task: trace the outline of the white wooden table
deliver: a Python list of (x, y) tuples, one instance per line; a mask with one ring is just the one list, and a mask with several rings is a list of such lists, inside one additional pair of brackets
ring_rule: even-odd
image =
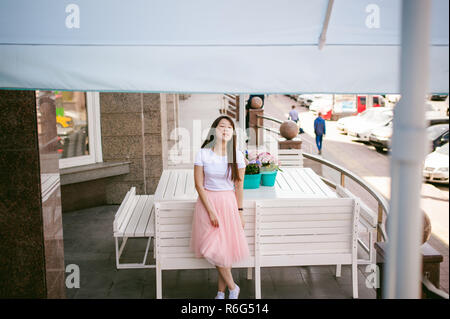
[[(259, 263), (255, 248), (260, 243), (256, 241), (257, 217), (256, 204), (263, 201), (270, 204), (281, 203), (272, 208), (275, 211), (283, 210), (283, 200), (289, 199), (293, 200), (300, 199), (298, 203), (309, 204), (317, 198), (317, 205), (321, 205), (320, 199), (331, 198), (338, 198), (338, 195), (329, 188), (311, 168), (285, 167), (282, 172), (277, 173), (276, 182), (273, 187), (261, 186), (257, 189), (244, 189), (244, 199), (243, 203), (245, 224), (244, 232), (249, 246), (250, 256), (247, 262), (251, 265)], [(160, 299), (162, 295), (161, 269), (201, 269), (206, 267), (206, 261), (184, 258), (188, 256), (193, 257), (188, 244), (193, 221), (186, 221), (186, 211), (177, 213), (176, 209), (172, 209), (174, 214), (170, 219), (165, 216), (159, 217), (162, 222), (155, 228), (156, 242), (164, 241), (167, 236), (175, 236), (169, 240), (181, 247), (159, 247), (164, 255), (164, 249), (170, 249), (181, 254), (180, 261), (172, 256), (170, 258), (160, 257), (158, 252), (155, 258), (159, 261), (162, 268), (157, 269), (157, 295)], [(176, 205), (177, 200), (192, 208), (198, 197), (194, 182), (194, 168), (188, 169), (168, 169), (164, 170), (161, 177), (154, 195), (155, 205), (163, 204)], [(281, 225), (286, 223), (285, 219), (278, 220), (277, 216), (268, 216), (275, 220), (272, 224), (274, 232), (278, 231)], [(252, 279), (252, 266), (248, 267), (247, 279)], [(182, 267), (177, 263), (185, 262)], [(311, 222), (303, 222), (306, 226)], [(254, 282), (260, 282), (258, 277)], [(170, 224), (163, 224), (170, 220)], [(305, 217), (300, 215), (297, 219)], [(292, 215), (287, 217), (292, 219)]]
[[(244, 203), (256, 200), (262, 200), (308, 198), (336, 198), (338, 197), (320, 178), (311, 168), (285, 167), (282, 172), (277, 173), (276, 181), (274, 187), (261, 186), (257, 189), (244, 189)], [(193, 167), (192, 169), (168, 169), (164, 170), (161, 177), (154, 195), (154, 201), (197, 200), (198, 195), (194, 183)]]

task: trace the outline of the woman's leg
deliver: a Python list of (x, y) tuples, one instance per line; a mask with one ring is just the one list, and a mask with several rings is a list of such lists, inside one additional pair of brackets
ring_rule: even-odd
[(226, 288), (226, 283), (221, 274), (219, 270), (218, 272), (218, 291), (223, 292), (225, 292)]
[(216, 266), (219, 272), (219, 276), (222, 276), (222, 278), (227, 286), (228, 286), (229, 290), (233, 290), (235, 288), (235, 284), (232, 276), (231, 269), (231, 268), (220, 267)]

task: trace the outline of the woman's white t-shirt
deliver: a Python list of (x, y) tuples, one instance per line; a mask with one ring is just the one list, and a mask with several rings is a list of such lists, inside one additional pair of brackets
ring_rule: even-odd
[[(204, 174), (204, 188), (210, 190), (217, 191), (230, 190), (234, 190), (234, 184), (231, 178), (231, 172), (226, 176), (227, 169), (228, 165), (227, 156), (220, 156), (215, 153), (209, 148), (201, 148), (196, 155), (194, 165), (203, 166)], [(236, 161), (239, 169), (246, 167), (244, 156), (242, 152), (236, 149)]]

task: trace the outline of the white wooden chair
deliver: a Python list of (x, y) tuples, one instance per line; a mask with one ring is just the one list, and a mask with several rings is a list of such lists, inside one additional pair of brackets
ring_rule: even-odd
[[(256, 252), (255, 257), (255, 281), (256, 287), (255, 294), (257, 299), (261, 298), (260, 271), (261, 267), (300, 266), (327, 265), (337, 265), (348, 264), (352, 266), (353, 297), (358, 299), (357, 248), (357, 241), (359, 217), (359, 201), (352, 198), (324, 198), (318, 199), (285, 200), (281, 201), (271, 200), (255, 202), (255, 218), (256, 222), (255, 241)], [(337, 269), (336, 276), (340, 276), (340, 265)]]
[[(155, 225), (156, 235), (155, 240), (156, 262), (156, 295), (158, 299), (162, 299), (162, 270), (189, 269), (204, 269), (213, 268), (215, 267), (203, 258), (196, 258), (194, 253), (190, 247), (192, 224), (192, 220), (195, 204), (193, 201), (164, 201), (160, 202), (155, 202)], [(255, 230), (254, 207), (248, 207), (244, 205), (244, 214), (246, 223), (245, 232), (249, 246), (250, 256), (247, 260), (241, 262), (233, 266), (233, 268), (254, 268), (254, 253), (255, 249), (254, 242), (254, 234)]]
[(278, 149), (278, 158), (281, 163), (281, 168), (284, 167), (303, 167), (303, 160), (302, 151), (299, 149)]
[[(372, 210), (364, 203), (360, 201), (360, 215), (358, 229), (358, 241), (360, 246), (365, 250), (368, 255), (368, 259), (358, 259), (358, 264), (376, 264), (376, 253), (375, 244), (377, 237), (377, 228), (378, 218), (376, 213)], [(344, 198), (357, 198), (349, 190), (337, 185), (336, 190), (337, 195)], [(368, 244), (366, 245), (362, 236), (366, 236), (368, 240)]]
[[(118, 269), (151, 268), (155, 268), (155, 265), (146, 265), (146, 262), (151, 241), (154, 236), (154, 214), (153, 195), (136, 195), (136, 188), (132, 187), (127, 193), (124, 199), (115, 215), (113, 226), (113, 235), (115, 239), (116, 261), (116, 268)], [(144, 256), (142, 263), (132, 263), (120, 264), (120, 258), (122, 253), (129, 238), (148, 238)], [(122, 238), (122, 242), (119, 249), (119, 238)]]

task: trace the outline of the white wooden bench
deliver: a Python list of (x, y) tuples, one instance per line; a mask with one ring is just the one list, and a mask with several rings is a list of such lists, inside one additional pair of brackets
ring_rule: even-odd
[[(357, 271), (357, 229), (359, 214), (359, 201), (353, 198), (315, 198), (311, 199), (264, 200), (249, 202), (244, 202), (244, 217), (246, 222), (245, 231), (251, 255), (247, 260), (233, 266), (233, 268), (255, 268), (255, 298), (261, 298), (260, 267), (332, 265), (337, 265), (336, 275), (340, 277), (340, 265), (347, 264), (352, 265), (353, 297), (358, 298)], [(155, 236), (157, 298), (162, 298), (162, 271), (180, 269), (201, 269), (214, 268), (204, 258), (196, 258), (190, 247), (192, 220), (195, 205), (195, 201), (163, 201), (155, 203), (156, 238)]]
[(299, 149), (278, 149), (278, 158), (281, 163), (280, 167), (303, 167), (303, 158), (302, 151)]
[(328, 265), (336, 265), (336, 277), (340, 276), (340, 265), (347, 264), (352, 266), (353, 297), (358, 299), (357, 248), (359, 213), (359, 201), (352, 198), (325, 198), (323, 199), (309, 199), (276, 201), (272, 200), (255, 202), (255, 215), (256, 221), (255, 244), (256, 249), (255, 256), (255, 295), (257, 299), (261, 298), (260, 273), (260, 267), (301, 266)]
[[(154, 227), (154, 195), (136, 195), (136, 188), (132, 187), (127, 193), (124, 199), (115, 215), (113, 226), (113, 235), (115, 239), (116, 259), (116, 265), (117, 269), (150, 268), (155, 268), (155, 265), (147, 265), (146, 262), (151, 241), (155, 234)], [(128, 238), (148, 238), (144, 256), (142, 263), (130, 263), (120, 264), (120, 258), (127, 242)], [(122, 238), (122, 242), (119, 249), (119, 239)]]
[[(156, 233), (155, 241), (156, 261), (156, 295), (158, 299), (162, 299), (162, 270), (189, 269), (202, 269), (215, 268), (203, 258), (196, 258), (190, 247), (192, 224), (192, 219), (195, 206), (195, 201), (163, 201), (161, 202), (155, 202), (155, 207), (156, 223), (155, 227)], [(232, 266), (234, 268), (254, 268), (254, 239), (255, 227), (254, 210), (244, 204), (245, 213), (244, 217), (246, 224), (244, 229), (249, 246), (250, 256), (247, 260)]]

